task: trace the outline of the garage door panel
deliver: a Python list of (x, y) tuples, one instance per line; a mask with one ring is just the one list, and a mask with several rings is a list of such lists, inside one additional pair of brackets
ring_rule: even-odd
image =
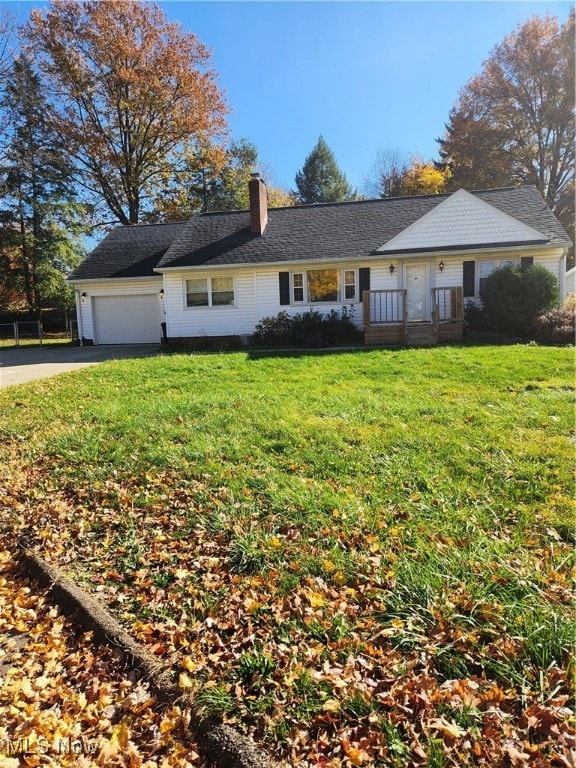
[(156, 294), (146, 294), (142, 295), (104, 296), (94, 297), (93, 302), (95, 337), (95, 344), (159, 343), (161, 335), (160, 321)]

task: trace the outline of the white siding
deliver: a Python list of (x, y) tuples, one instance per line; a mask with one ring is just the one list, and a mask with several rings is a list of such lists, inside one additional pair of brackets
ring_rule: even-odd
[[(252, 333), (257, 320), (255, 302), (254, 273), (253, 269), (231, 271), (215, 270), (204, 272), (197, 270), (180, 273), (168, 272), (165, 276), (165, 293), (167, 308), (167, 334), (169, 338), (238, 335)], [(186, 308), (185, 295), (185, 279), (207, 277), (234, 277), (235, 306), (201, 307)]]
[(576, 266), (565, 272), (565, 275), (563, 289), (563, 294), (561, 297), (562, 302), (565, 301), (568, 296), (576, 294)]
[[(92, 308), (93, 296), (115, 296), (157, 293), (160, 320), (166, 320), (168, 338), (238, 335), (252, 334), (257, 322), (266, 316), (274, 316), (283, 311), (293, 314), (317, 308), (324, 313), (351, 303), (286, 305), (279, 304), (279, 272), (292, 272), (323, 267), (342, 269), (370, 268), (370, 289), (381, 290), (402, 288), (403, 261), (417, 262), (421, 260), (430, 264), (430, 288), (461, 286), (463, 281), (463, 261), (515, 259), (519, 262), (521, 255), (533, 255), (535, 264), (541, 264), (551, 271), (560, 282), (560, 272), (563, 266), (563, 249), (557, 248), (459, 254), (433, 255), (428, 254), (396, 257), (387, 255), (360, 261), (280, 264), (272, 266), (245, 267), (232, 270), (225, 269), (168, 271), (163, 278), (90, 281), (75, 284), (78, 293), (86, 292), (87, 300), (79, 303), (83, 336), (87, 339), (94, 339)], [(233, 276), (235, 286), (235, 306), (189, 308), (185, 306), (185, 280), (193, 276)], [(362, 327), (362, 304), (358, 301), (353, 304), (354, 322)], [(164, 299), (159, 298), (162, 285), (165, 291)], [(441, 261), (445, 264), (442, 273), (438, 266)], [(395, 268), (393, 273), (389, 272), (391, 264)]]
[(383, 253), (392, 250), (409, 250), (466, 245), (522, 242), (546, 239), (541, 233), (470, 193), (460, 189), (382, 246), (378, 250)]
[(94, 340), (93, 303), (93, 296), (115, 296), (132, 295), (156, 293), (158, 297), (159, 317), (162, 323), (165, 313), (164, 300), (160, 299), (160, 291), (162, 287), (162, 276), (156, 278), (141, 278), (87, 281), (75, 284), (75, 289), (79, 294), (86, 293), (86, 299), (79, 302), (80, 309), (79, 328), (85, 340)]
[(340, 270), (356, 270), (360, 267), (370, 267), (370, 289), (397, 288), (397, 274), (390, 275), (388, 262), (378, 261), (346, 262), (330, 263), (326, 262), (318, 263), (299, 263), (291, 265), (278, 265), (274, 267), (260, 267), (256, 273), (256, 292), (257, 320), (284, 312), (293, 315), (312, 310), (317, 310), (323, 313), (327, 313), (334, 309), (339, 312), (343, 306), (353, 308), (353, 322), (361, 329), (363, 318), (361, 301), (314, 304), (281, 305), (279, 293), (279, 273), (284, 271), (291, 272), (304, 272), (309, 269), (327, 268), (334, 268)]

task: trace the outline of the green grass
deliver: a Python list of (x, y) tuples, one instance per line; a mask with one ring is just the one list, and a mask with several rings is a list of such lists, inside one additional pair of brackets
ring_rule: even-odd
[[(530, 346), (259, 355), (169, 355), (143, 360), (119, 361), (0, 393), (4, 505), (16, 529), (28, 531), (39, 546), (79, 578), (98, 584), (124, 622), (138, 634), (153, 625), (167, 646), (166, 659), (194, 656), (199, 680), (210, 683), (201, 695), (202, 706), (253, 723), (271, 743), (287, 743), (304, 721), (314, 734), (379, 721), (392, 711), (384, 693), (387, 675), (406, 686), (420, 675), (431, 675), (439, 689), (447, 680), (476, 678), (484, 685), (511, 686), (510, 702), (537, 696), (543, 703), (567, 689), (566, 678), (550, 677), (550, 668), (567, 669), (574, 632), (567, 574), (573, 562), (573, 350)], [(409, 749), (407, 736), (396, 718), (382, 730), (386, 765), (399, 765)], [(434, 734), (425, 734), (430, 764), (443, 765), (446, 757)], [(477, 727), (476, 705), (458, 709), (461, 728)], [(337, 715), (326, 721), (325, 704), (337, 699)], [(326, 666), (342, 669), (340, 676), (320, 672)]]
[(70, 346), (72, 341), (69, 335), (65, 333), (56, 333), (52, 334), (44, 334), (41, 344), (37, 336), (25, 336), (20, 338), (18, 345), (15, 342), (14, 338), (0, 338), (0, 349), (14, 349), (22, 347), (60, 346), (66, 345)]

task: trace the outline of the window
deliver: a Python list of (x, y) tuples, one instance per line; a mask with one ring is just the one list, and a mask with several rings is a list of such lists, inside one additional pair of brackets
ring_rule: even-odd
[(486, 278), (495, 270), (495, 262), (491, 261), (490, 262), (486, 261), (487, 262), (479, 262), (478, 268), (479, 282), (479, 294), (483, 289)]
[(193, 279), (186, 281), (186, 303), (188, 307), (203, 306), (209, 306), (208, 285), (208, 279)]
[(304, 277), (303, 273), (293, 273), (293, 303), (300, 303), (304, 301)]
[(497, 261), (482, 261), (478, 262), (478, 295), (483, 290), (484, 284), (487, 277), (493, 273), (496, 269), (500, 269), (506, 267), (516, 267), (518, 263), (514, 260), (505, 259)]
[(233, 278), (212, 278), (211, 282), (212, 286), (212, 306), (233, 305), (234, 303), (234, 293)]
[(308, 292), (310, 303), (337, 302), (340, 300), (339, 282), (339, 275), (337, 270), (323, 269), (325, 270), (311, 270), (307, 272), (308, 282)]
[(186, 307), (225, 306), (235, 305), (234, 285), (233, 277), (219, 277), (217, 278), (197, 278), (186, 280), (185, 286), (186, 294)]
[(296, 304), (301, 303), (336, 303), (344, 301), (356, 301), (356, 287), (357, 281), (356, 270), (317, 269), (292, 274), (292, 303)]
[(356, 295), (356, 287), (355, 270), (345, 270), (344, 275), (344, 298), (347, 300), (354, 300)]

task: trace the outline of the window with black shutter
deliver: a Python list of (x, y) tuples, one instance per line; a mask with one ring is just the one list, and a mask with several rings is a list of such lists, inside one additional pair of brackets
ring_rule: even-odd
[(362, 267), (358, 269), (359, 281), (359, 298), (362, 302), (363, 292), (370, 290), (370, 267)]
[(474, 297), (475, 293), (475, 261), (463, 261), (463, 297)]
[(279, 272), (279, 291), (280, 305), (290, 305), (290, 276), (289, 272)]

